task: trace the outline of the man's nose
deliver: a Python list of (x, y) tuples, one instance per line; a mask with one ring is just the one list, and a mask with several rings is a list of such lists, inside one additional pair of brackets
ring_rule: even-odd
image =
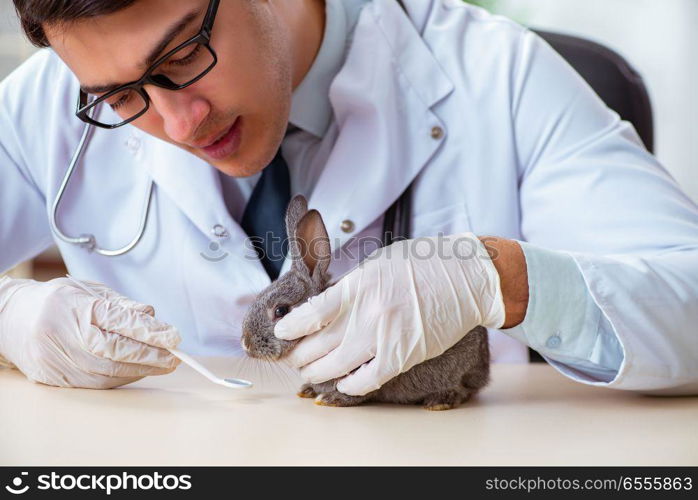
[(155, 109), (162, 118), (165, 132), (169, 138), (178, 143), (191, 143), (196, 139), (195, 135), (201, 124), (205, 121), (211, 110), (208, 101), (185, 89), (177, 91), (173, 91), (150, 86), (147, 91), (151, 101), (151, 107)]

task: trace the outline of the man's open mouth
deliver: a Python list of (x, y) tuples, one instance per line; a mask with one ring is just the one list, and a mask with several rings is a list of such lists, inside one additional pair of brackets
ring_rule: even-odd
[(199, 148), (207, 156), (214, 160), (221, 160), (231, 155), (238, 149), (241, 142), (242, 117), (237, 117), (233, 124), (216, 139), (208, 145)]

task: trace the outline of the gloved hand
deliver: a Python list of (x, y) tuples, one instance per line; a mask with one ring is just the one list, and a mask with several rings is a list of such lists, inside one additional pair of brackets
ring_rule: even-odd
[(367, 394), (399, 374), (424, 361), (442, 354), (477, 325), (499, 329), (505, 321), (505, 311), (499, 276), (482, 242), (472, 232), (459, 235), (400, 241), (373, 253), (336, 284), (293, 310), (276, 324), (275, 334), (279, 339), (291, 340), (306, 336), (289, 355), (291, 364), (301, 369), (301, 375), (307, 382), (318, 383), (344, 376), (359, 368), (339, 382), (337, 388), (342, 393), (358, 396)]
[(106, 389), (130, 383), (149, 375), (160, 375), (172, 372), (180, 361), (165, 349), (176, 347), (181, 339), (176, 329), (155, 319), (153, 308), (130, 300), (100, 284), (89, 282), (82, 282), (103, 298), (94, 297), (66, 278), (59, 278), (45, 283), (27, 280), (5, 278), (0, 278), (0, 357), (13, 365), (33, 381), (55, 386)]

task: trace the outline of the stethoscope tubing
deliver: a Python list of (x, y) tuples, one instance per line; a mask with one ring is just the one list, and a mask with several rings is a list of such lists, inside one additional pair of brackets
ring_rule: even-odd
[(77, 237), (67, 235), (58, 225), (57, 219), (60, 206), (66, 190), (88, 144), (95, 127), (90, 124), (86, 124), (77, 147), (67, 169), (53, 203), (49, 218), (50, 226), (53, 232), (61, 241), (85, 248), (89, 251), (108, 257), (117, 257), (128, 253), (139, 243), (145, 233), (149, 217), (153, 197), (154, 183), (150, 178), (137, 231), (134, 238), (127, 244), (120, 248), (112, 250), (101, 248), (97, 245), (96, 237), (92, 234), (84, 234)]

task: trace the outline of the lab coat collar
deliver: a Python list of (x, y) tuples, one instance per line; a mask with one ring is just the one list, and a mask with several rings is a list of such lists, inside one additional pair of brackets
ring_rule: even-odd
[[(337, 141), (308, 203), (323, 214), (333, 248), (337, 248), (378, 219), (403, 192), (428, 162), (447, 137), (445, 126), (431, 108), (450, 94), (455, 87), (436, 60), (418, 32), (413, 20), (407, 17), (395, 1), (376, 0), (363, 9), (345, 65), (334, 80), (330, 90), (330, 98), (336, 118), (335, 137), (328, 133), (329, 139)], [(344, 220), (352, 220), (355, 230), (348, 234), (340, 229)]]
[[(368, 11), (363, 21), (370, 26), (369, 30), (379, 28), (373, 33), (381, 38), (374, 43), (380, 43), (384, 57), (393, 57), (400, 72), (390, 75), (395, 80), (401, 80), (400, 73), (407, 79), (406, 92), (408, 87), (420, 97), (426, 107), (430, 108), (448, 96), (454, 89), (453, 83), (434, 56), (422, 37), (422, 31), (431, 10), (440, 6), (433, 6), (434, 0), (403, 0), (410, 17), (409, 18), (395, 0), (375, 0), (363, 10)], [(374, 56), (365, 61), (369, 66), (378, 64)], [(354, 50), (354, 57), (358, 58), (359, 54)], [(364, 50), (371, 46), (365, 43)], [(366, 53), (361, 55), (366, 59)]]

